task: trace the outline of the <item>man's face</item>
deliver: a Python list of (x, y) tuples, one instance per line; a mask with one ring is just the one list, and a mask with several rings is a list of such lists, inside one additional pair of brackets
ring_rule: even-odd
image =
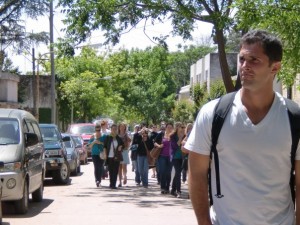
[(241, 81), (243, 88), (248, 89), (254, 91), (263, 90), (267, 88), (273, 88), (273, 80), (276, 74), (280, 68), (280, 62), (275, 62), (270, 64), (269, 58), (264, 52), (262, 46), (258, 43), (253, 44), (244, 44), (240, 50), (239, 59), (239, 70)]

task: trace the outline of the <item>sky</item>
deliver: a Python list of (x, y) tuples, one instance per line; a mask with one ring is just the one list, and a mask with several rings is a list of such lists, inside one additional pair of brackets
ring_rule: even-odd
[[(143, 49), (150, 46), (155, 46), (155, 44), (144, 34), (143, 29), (143, 25), (141, 22), (141, 25), (127, 33), (126, 33), (121, 36), (120, 43), (115, 46), (109, 46), (113, 51), (117, 51), (121, 48), (130, 49), (134, 48)], [(212, 28), (212, 25), (207, 23), (199, 22), (196, 28), (192, 34), (193, 38), (193, 41), (188, 41), (184, 42), (182, 38), (178, 36), (174, 37), (170, 36), (167, 40), (167, 43), (170, 51), (176, 51), (178, 44), (186, 45), (199, 43), (199, 39), (204, 38), (204, 39), (210, 36)], [(49, 19), (48, 15), (43, 17), (40, 17), (36, 20), (25, 18), (25, 26), (27, 32), (35, 32), (35, 33), (44, 31), (49, 32)], [(25, 53), (21, 55), (9, 54), (15, 66), (18, 66), (20, 71), (25, 74), (28, 71), (32, 71), (32, 65), (31, 54)], [(167, 20), (167, 22), (163, 24), (147, 25), (146, 30), (147, 35), (151, 37), (156, 36), (165, 35), (169, 34), (172, 30), (171, 22)], [(64, 33), (60, 30), (65, 27), (62, 21), (64, 15), (60, 13), (60, 9), (54, 9), (54, 43), (57, 38), (64, 38)], [(100, 44), (104, 42), (103, 32), (98, 31), (94, 31), (89, 39), (81, 45), (89, 45)], [(40, 45), (38, 46), (33, 46), (35, 49), (35, 53), (36, 57), (40, 54), (48, 55), (49, 49), (46, 45)], [(107, 47), (102, 46), (97, 49), (99, 53), (107, 50)]]

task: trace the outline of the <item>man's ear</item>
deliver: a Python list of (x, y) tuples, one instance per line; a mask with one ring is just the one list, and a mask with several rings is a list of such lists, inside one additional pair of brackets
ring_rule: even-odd
[(280, 71), (281, 67), (281, 62), (274, 62), (272, 65), (272, 73), (274, 73), (274, 75), (278, 73)]

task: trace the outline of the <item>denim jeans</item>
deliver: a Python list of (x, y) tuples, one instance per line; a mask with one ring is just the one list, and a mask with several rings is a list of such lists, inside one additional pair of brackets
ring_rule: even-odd
[(147, 156), (139, 156), (139, 154), (137, 158), (138, 164), (138, 170), (141, 177), (142, 185), (146, 187), (148, 186), (148, 174), (149, 166)]
[(138, 170), (138, 164), (137, 160), (132, 160), (132, 164), (135, 172), (135, 182), (136, 184), (140, 184), (141, 182), (141, 178), (140, 174)]
[(181, 193), (181, 179), (182, 163), (182, 159), (173, 159), (172, 162), (175, 171), (175, 175), (172, 182), (172, 188), (171, 192), (177, 193)]
[(160, 184), (160, 172), (158, 158), (156, 161), (156, 165), (157, 179), (157, 183)]
[(95, 182), (99, 181), (101, 184), (101, 179), (103, 171), (103, 168), (104, 160), (100, 159), (101, 158), (97, 155), (92, 155), (92, 159), (94, 167), (94, 172)]
[(171, 180), (171, 176), (172, 164), (170, 161), (170, 157), (164, 156), (159, 156), (158, 161), (159, 165), (160, 177), (160, 182), (161, 190), (169, 191), (170, 184)]

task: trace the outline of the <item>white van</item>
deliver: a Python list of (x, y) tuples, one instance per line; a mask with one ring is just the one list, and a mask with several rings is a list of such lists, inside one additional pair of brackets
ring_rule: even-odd
[(23, 214), (28, 211), (29, 194), (32, 194), (32, 200), (38, 202), (43, 200), (43, 183), (45, 172), (44, 151), (44, 146), (40, 130), (37, 122), (33, 115), (26, 111), (15, 109), (0, 109), (0, 177), (2, 181), (2, 201), (9, 201), (14, 203), (16, 213)]

